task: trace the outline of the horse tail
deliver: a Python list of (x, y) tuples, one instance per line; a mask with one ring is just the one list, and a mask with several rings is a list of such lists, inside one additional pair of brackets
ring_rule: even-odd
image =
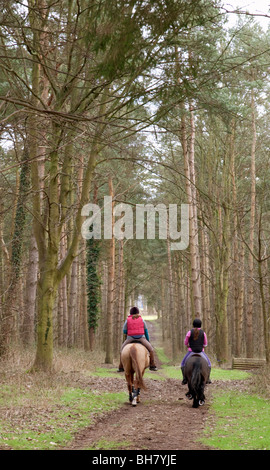
[(202, 366), (201, 361), (197, 360), (198, 361), (194, 362), (193, 367), (190, 385), (191, 385), (192, 390), (194, 391), (196, 396), (198, 396), (200, 392), (201, 386), (201, 372)]
[(132, 364), (132, 366), (136, 375), (137, 387), (146, 390), (146, 386), (143, 379), (142, 370), (144, 370), (144, 366), (142, 369), (140, 366), (138, 362), (137, 352), (136, 347), (132, 347), (130, 350), (130, 356)]

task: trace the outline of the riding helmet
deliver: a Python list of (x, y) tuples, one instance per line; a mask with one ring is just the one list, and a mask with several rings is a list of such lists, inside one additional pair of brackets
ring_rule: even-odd
[(134, 315), (139, 314), (139, 309), (135, 306), (136, 307), (132, 307), (130, 310), (130, 315)]

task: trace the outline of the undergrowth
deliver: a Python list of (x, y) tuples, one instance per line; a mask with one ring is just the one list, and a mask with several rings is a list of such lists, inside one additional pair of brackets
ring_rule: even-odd
[(0, 446), (3, 448), (7, 447), (16, 450), (47, 450), (66, 445), (78, 430), (91, 424), (95, 416), (112, 410), (122, 405), (127, 393), (122, 392), (116, 393), (106, 392), (102, 393), (67, 387), (58, 397), (53, 390), (47, 390), (48, 397), (47, 406), (31, 407), (29, 403), (34, 393), (25, 391), (23, 396), (13, 391), (13, 400), (10, 399), (10, 420), (5, 419), (2, 415), (0, 421)]
[(91, 354), (81, 351), (69, 350), (58, 351), (55, 358), (55, 370), (51, 373), (28, 373), (31, 360), (31, 351), (17, 350), (17, 354), (13, 354), (6, 362), (2, 362), (0, 366), (0, 449), (27, 450), (48, 450), (66, 446), (72, 439), (78, 430), (90, 425), (97, 416), (122, 406), (126, 399), (126, 392), (100, 391), (92, 390), (88, 380), (83, 380), (87, 375), (95, 371), (97, 362), (103, 363), (104, 359), (96, 354)]

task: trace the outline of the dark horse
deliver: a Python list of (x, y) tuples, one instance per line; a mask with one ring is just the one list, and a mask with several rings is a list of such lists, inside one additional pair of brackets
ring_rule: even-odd
[(140, 388), (147, 389), (143, 380), (144, 371), (149, 365), (149, 352), (142, 344), (138, 343), (131, 343), (126, 345), (123, 349), (121, 353), (121, 358), (124, 369), (126, 379), (129, 393), (129, 402), (135, 407), (140, 400)]
[(193, 398), (193, 408), (198, 408), (198, 406), (204, 405), (205, 401), (204, 389), (209, 377), (210, 370), (207, 361), (202, 357), (198, 354), (193, 353), (187, 360), (185, 367), (185, 375), (187, 379), (189, 391), (186, 395), (191, 401)]

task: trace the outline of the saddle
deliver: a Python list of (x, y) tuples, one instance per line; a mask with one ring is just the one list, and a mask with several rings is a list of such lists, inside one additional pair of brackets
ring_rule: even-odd
[(140, 344), (146, 349), (149, 356), (150, 356), (150, 353), (146, 346), (142, 343), (141, 343), (139, 339), (134, 339), (128, 344), (135, 344), (133, 343)]
[(199, 352), (191, 352), (191, 353), (187, 359), (187, 361), (192, 357), (197, 356), (203, 358), (207, 363), (208, 364), (207, 360), (203, 354)]

